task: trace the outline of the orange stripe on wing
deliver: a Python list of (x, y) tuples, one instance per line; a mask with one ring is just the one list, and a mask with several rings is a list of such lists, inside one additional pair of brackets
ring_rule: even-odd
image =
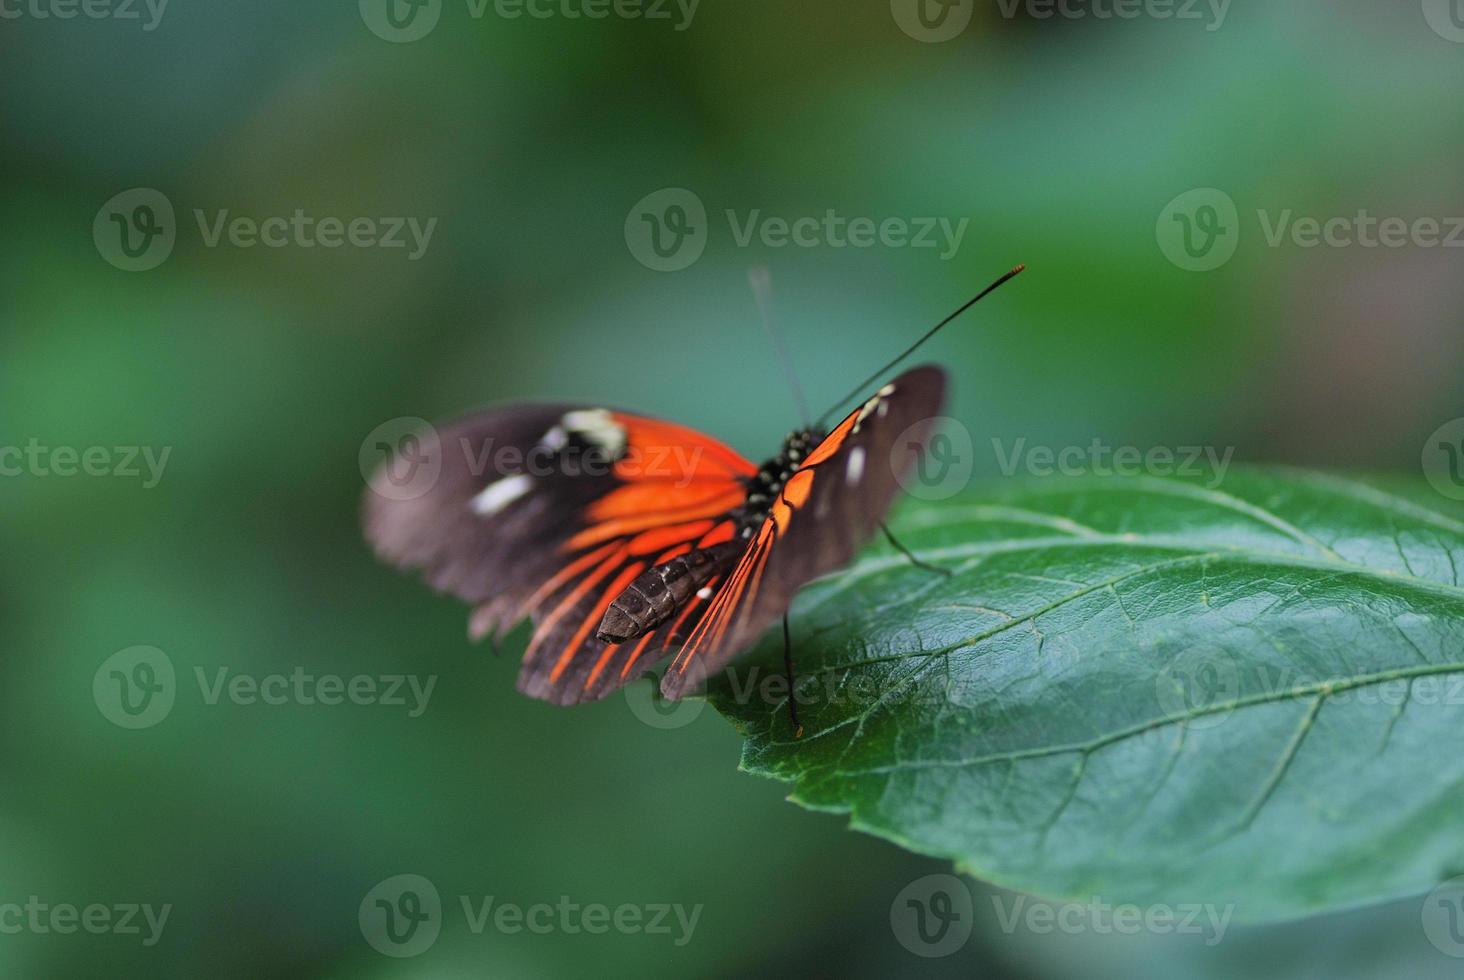
[(837, 452), (857, 423), (859, 411), (855, 411), (848, 416), (832, 431), (825, 438), (800, 465), (804, 467), (813, 466), (823, 462)]
[(683, 674), (701, 648), (709, 643), (716, 644), (724, 636), (736, 607), (743, 599), (748, 578), (755, 566), (760, 567), (766, 560), (772, 538), (772, 522), (765, 521), (752, 546), (739, 562), (727, 584), (717, 595), (671, 666), (679, 674)]
[(714, 545), (728, 542), (732, 540), (736, 531), (735, 521), (727, 520), (718, 524), (699, 541), (697, 547), (706, 548)]
[(572, 550), (600, 543), (611, 538), (628, 535), (670, 523), (705, 517), (717, 517), (741, 504), (746, 499), (742, 487), (734, 487), (731, 491), (715, 498), (709, 498), (696, 507), (678, 511), (649, 512), (630, 517), (608, 520), (585, 529), (572, 537), (565, 545), (565, 550)]
[(641, 451), (667, 450), (673, 455), (678, 450), (685, 455), (672, 461), (678, 465), (690, 468), (691, 472), (701, 474), (704, 468), (737, 476), (753, 476), (756, 472), (756, 466), (725, 445), (693, 429), (666, 421), (621, 413), (612, 413), (613, 420), (626, 431), (628, 445)]
[(614, 551), (601, 564), (598, 568), (577, 584), (571, 592), (557, 604), (536, 630), (525, 654), (525, 660), (532, 658), (543, 639), (549, 635), (562, 617), (590, 590), (618, 566), (625, 553), (625, 544), (615, 545)]
[[(726, 588), (721, 591), (671, 666), (682, 675), (692, 660), (703, 647), (720, 643), (729, 628), (738, 603), (755, 600), (772, 548), (781, 532), (785, 530), (794, 512), (806, 504), (811, 494), (816, 474), (814, 470), (804, 468), (794, 473), (773, 503), (769, 516), (760, 527), (753, 543), (737, 566)], [(852, 428), (852, 415), (848, 425)]]
[(589, 552), (568, 563), (543, 584), (526, 600), (522, 603), (517, 614), (519, 618), (527, 614), (549, 597), (576, 575), (595, 562), (602, 560), (619, 546), (615, 541), (594, 551)]
[(643, 532), (633, 539), (629, 545), (631, 554), (639, 556), (667, 548), (671, 545), (689, 541), (708, 532), (713, 526), (714, 521), (707, 519), (694, 522), (653, 529)]
[[(618, 487), (597, 500), (587, 508), (588, 517), (594, 521), (605, 521), (621, 518), (632, 518), (654, 512), (673, 512), (681, 510), (700, 510), (735, 494), (739, 504), (746, 493), (744, 485), (734, 481), (721, 480), (714, 483), (705, 483), (680, 487), (651, 483), (632, 483)], [(721, 510), (730, 509), (724, 505)]]
[[(644, 562), (635, 562), (624, 569), (612, 582), (592, 608), (561, 653), (550, 674), (550, 682), (555, 683), (572, 661), (575, 654), (590, 632), (598, 623), (607, 608), (646, 566)], [(614, 646), (609, 646), (602, 654), (600, 660), (601, 664), (608, 656)]]

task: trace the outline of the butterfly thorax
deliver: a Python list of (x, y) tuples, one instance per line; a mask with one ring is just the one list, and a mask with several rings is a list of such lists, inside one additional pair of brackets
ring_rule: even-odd
[(738, 530), (741, 536), (747, 536), (766, 519), (774, 500), (811, 451), (820, 442), (820, 436), (810, 428), (791, 432), (785, 439), (778, 454), (761, 465), (756, 474), (747, 481), (748, 495), (743, 508)]

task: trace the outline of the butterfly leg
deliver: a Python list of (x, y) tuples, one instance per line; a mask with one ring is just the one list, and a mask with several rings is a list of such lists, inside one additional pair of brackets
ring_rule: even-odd
[(914, 553), (900, 542), (885, 523), (881, 522), (880, 527), (888, 541), (910, 561), (912, 565), (927, 571), (947, 576), (953, 574), (953, 570), (929, 564), (916, 557)]
[(786, 612), (783, 616), (784, 658), (785, 673), (788, 685), (788, 701), (791, 721), (795, 731), (795, 738), (801, 738), (804, 729), (798, 720), (796, 692), (791, 648), (790, 631), (788, 617)]

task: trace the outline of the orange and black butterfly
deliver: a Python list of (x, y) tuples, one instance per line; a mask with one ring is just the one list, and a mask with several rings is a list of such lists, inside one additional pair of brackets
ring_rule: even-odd
[[(434, 429), (441, 467), (426, 493), (395, 494), (387, 482), (401, 461), (391, 457), (375, 472), (363, 506), (366, 536), (382, 558), (405, 568), (420, 569), (431, 586), (471, 603), (470, 636), (499, 639), (526, 616), (535, 624), (517, 682), (522, 693), (563, 705), (604, 698), (667, 657), (673, 657), (660, 682), (664, 697), (679, 699), (755, 642), (787, 609), (800, 586), (847, 564), (882, 523), (898, 491), (902, 470), (925, 444), (944, 403), (945, 372), (934, 365), (910, 369), (885, 385), (825, 433), (810, 425), (790, 433), (777, 454), (759, 467), (712, 437), (677, 424), (619, 410), (579, 405), (510, 405), (478, 412)], [(1022, 270), (1019, 266), (945, 319), (871, 381), (992, 290)]]

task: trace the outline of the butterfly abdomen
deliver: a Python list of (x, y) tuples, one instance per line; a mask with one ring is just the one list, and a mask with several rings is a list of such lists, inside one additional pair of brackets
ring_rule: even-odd
[(745, 548), (744, 542), (727, 542), (706, 548), (695, 550), (648, 569), (636, 578), (608, 607), (597, 631), (597, 638), (606, 643), (620, 643), (643, 635), (670, 619), (695, 593), (735, 560)]

